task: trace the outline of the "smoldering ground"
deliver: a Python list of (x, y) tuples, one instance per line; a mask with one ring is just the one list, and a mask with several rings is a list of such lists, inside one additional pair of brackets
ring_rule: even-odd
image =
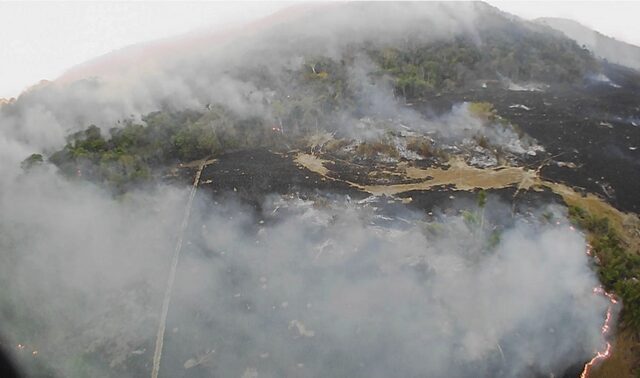
[[(531, 376), (562, 372), (570, 365), (585, 360), (601, 343), (599, 330), (607, 302), (591, 292), (597, 281), (586, 256), (584, 236), (569, 230), (560, 210), (553, 210), (555, 222), (547, 223), (544, 216), (519, 216), (507, 222), (499, 221), (510, 210), (492, 199), (484, 210), (472, 208), (463, 215), (442, 215), (428, 221), (423, 214), (407, 210), (405, 216), (390, 218), (370, 204), (355, 204), (343, 198), (313, 201), (290, 196), (276, 196), (265, 202), (261, 214), (232, 200), (214, 202), (202, 191), (193, 208), (171, 304), (161, 370), (163, 376), (333, 376)], [(149, 374), (154, 338), (168, 268), (187, 192), (166, 187), (116, 200), (88, 184), (66, 181), (47, 171), (21, 177), (12, 185), (5, 185), (2, 197), (2, 334), (28, 372), (65, 376), (139, 376)]]

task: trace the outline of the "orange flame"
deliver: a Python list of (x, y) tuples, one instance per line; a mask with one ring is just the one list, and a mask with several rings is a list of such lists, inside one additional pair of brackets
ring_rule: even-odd
[(606, 340), (611, 327), (613, 307), (618, 301), (613, 294), (607, 292), (601, 287), (597, 287), (593, 289), (594, 294), (597, 294), (605, 296), (609, 299), (610, 303), (608, 307), (605, 320), (601, 329), (601, 333), (606, 342), (606, 348), (602, 351), (598, 351), (594, 357), (590, 361), (586, 363), (580, 376), (580, 378), (587, 378), (593, 366), (597, 363), (610, 357), (612, 347), (610, 342)]

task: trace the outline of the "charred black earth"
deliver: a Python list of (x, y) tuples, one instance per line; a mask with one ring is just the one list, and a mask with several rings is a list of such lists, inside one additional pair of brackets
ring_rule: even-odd
[[(618, 209), (627, 212), (640, 212), (640, 135), (640, 77), (632, 70), (610, 64), (605, 66), (605, 72), (610, 82), (588, 80), (580, 85), (566, 86), (551, 86), (543, 91), (531, 90), (511, 90), (501, 87), (480, 88), (434, 96), (408, 105), (427, 116), (448, 112), (454, 104), (462, 102), (488, 102), (494, 105), (498, 114), (535, 139), (545, 148), (546, 152), (523, 162), (530, 169), (540, 168), (541, 178), (570, 186), (577, 191), (597, 194)], [(371, 184), (371, 172), (387, 170), (390, 164), (350, 164), (336, 158), (331, 163), (329, 179), (294, 164), (295, 151), (275, 153), (265, 149), (250, 149), (225, 153), (202, 171), (201, 185), (216, 194), (232, 193), (257, 205), (264, 196), (270, 193), (321, 193), (347, 194), (358, 200), (369, 195), (358, 188), (345, 183)], [(446, 187), (417, 195), (438, 198), (439, 194), (448, 192)], [(397, 182), (413, 182), (409, 178)]]
[(204, 168), (200, 181), (201, 188), (212, 192), (213, 196), (224, 195), (231, 195), (258, 208), (267, 194), (282, 194), (299, 193), (303, 195), (308, 195), (320, 193), (331, 193), (335, 195), (348, 195), (356, 199), (366, 198), (368, 194), (361, 191), (354, 187), (344, 183), (329, 180), (302, 167), (297, 166), (293, 160), (294, 153), (275, 153), (265, 149), (252, 149), (226, 153)]
[[(541, 173), (544, 178), (598, 194), (622, 211), (640, 212), (640, 130), (640, 78), (636, 72), (619, 66), (605, 65), (605, 72), (612, 82), (586, 81), (583, 85), (551, 87), (544, 91), (526, 90), (511, 90), (500, 88), (478, 89), (433, 97), (415, 106), (427, 111), (440, 111), (449, 110), (452, 104), (462, 101), (486, 101), (494, 104), (500, 115), (507, 118), (541, 143), (552, 158), (545, 158), (531, 163), (532, 167), (544, 163)], [(574, 163), (575, 168), (557, 165), (553, 160)], [(526, 109), (516, 105), (525, 105)]]

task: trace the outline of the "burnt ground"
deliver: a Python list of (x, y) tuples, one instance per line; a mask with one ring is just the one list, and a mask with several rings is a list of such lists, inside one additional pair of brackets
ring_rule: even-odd
[[(414, 105), (417, 110), (427, 113), (447, 112), (453, 104), (463, 101), (484, 101), (492, 103), (499, 114), (536, 139), (545, 147), (547, 155), (529, 159), (526, 164), (534, 169), (546, 162), (540, 173), (543, 179), (560, 182), (578, 190), (599, 194), (615, 207), (623, 211), (640, 213), (640, 110), (640, 75), (630, 70), (609, 64), (605, 69), (606, 74), (619, 88), (605, 82), (586, 81), (580, 85), (551, 87), (544, 92), (528, 91), (512, 91), (499, 88), (473, 89), (462, 92), (434, 96)], [(307, 194), (323, 192), (349, 195), (354, 198), (364, 198), (367, 194), (341, 181), (346, 180), (363, 184), (385, 180), (390, 184), (407, 181), (401, 177), (385, 174), (383, 166), (344, 164), (335, 159), (330, 174), (336, 181), (326, 179), (293, 163), (293, 154), (276, 155), (266, 150), (242, 150), (221, 155), (217, 162), (205, 168), (201, 179), (202, 187), (212, 190), (214, 194), (230, 193), (258, 206), (267, 193), (296, 193)], [(557, 165), (554, 161), (575, 163), (575, 168)], [(529, 110), (511, 106), (518, 104), (525, 105)], [(428, 196), (438, 196), (435, 191)], [(552, 162), (546, 159), (553, 156)]]
[[(346, 180), (359, 183), (363, 176), (362, 172), (355, 172), (352, 165), (333, 165), (331, 174), (339, 180), (331, 180), (296, 164), (294, 160), (294, 153), (277, 153), (262, 149), (251, 149), (224, 154), (203, 170), (200, 182), (200, 190), (214, 197), (231, 197), (254, 208), (257, 213), (261, 213), (261, 205), (269, 194), (296, 194), (302, 197), (348, 197), (355, 201), (367, 198), (369, 194), (340, 180)], [(416, 190), (400, 193), (395, 198), (382, 196), (377, 201), (383, 214), (391, 216), (404, 212), (408, 209), (424, 212), (456, 212), (475, 206), (478, 191), (460, 191), (448, 186), (442, 186), (426, 190)], [(535, 191), (520, 191), (515, 197), (516, 187), (487, 190), (492, 201), (509, 204), (515, 213), (524, 213), (536, 210), (546, 204), (552, 203), (563, 204), (562, 198), (549, 190)], [(401, 200), (411, 198), (407, 205)]]
[[(463, 93), (438, 96), (416, 106), (424, 111), (447, 111), (453, 103), (464, 101), (485, 101), (493, 103), (499, 114), (520, 127), (545, 147), (547, 155), (529, 162), (531, 167), (537, 167), (549, 156), (557, 156), (554, 160), (574, 163), (578, 168), (564, 168), (552, 163), (545, 166), (541, 172), (543, 178), (599, 194), (620, 210), (640, 213), (640, 149), (634, 150), (628, 148), (640, 146), (640, 80), (626, 70), (611, 66), (607, 75), (623, 88), (617, 88), (605, 83), (588, 83), (573, 87), (551, 88), (545, 92), (511, 91), (496, 88), (467, 91)], [(276, 153), (263, 149), (231, 151), (219, 157), (216, 162), (206, 167), (202, 173), (198, 196), (211, 197), (231, 197), (249, 205), (249, 209), (266, 222), (277, 221), (262, 212), (261, 204), (271, 194), (296, 194), (302, 198), (340, 196), (356, 201), (368, 198), (368, 194), (342, 181), (367, 182), (371, 169), (359, 170), (348, 164), (333, 164), (331, 174), (338, 180), (331, 180), (297, 165), (294, 153)], [(375, 199), (376, 212), (384, 216), (375, 222), (385, 223), (390, 218), (392, 223), (408, 215), (407, 208), (419, 214), (458, 212), (476, 205), (477, 192), (457, 191), (450, 187), (444, 186), (427, 190), (411, 191), (398, 194), (396, 198), (380, 197)], [(564, 203), (560, 197), (548, 190), (519, 192), (514, 198), (515, 188), (487, 190), (490, 209), (493, 201), (511, 204), (511, 209), (490, 215), (506, 223), (513, 213), (535, 212), (548, 203)], [(179, 335), (168, 334), (166, 358), (162, 368), (178, 376), (193, 377), (208, 376), (210, 370), (198, 367), (187, 371), (182, 368), (183, 362), (198, 351), (194, 344), (194, 350), (172, 350), (183, 343), (171, 341)], [(564, 373), (564, 377), (578, 377), (583, 364), (578, 362)], [(169, 314), (169, 329), (189, 327), (176, 321), (183, 317)], [(512, 107), (515, 103), (527, 106), (530, 110)], [(179, 311), (180, 305), (173, 307), (172, 312)]]
[(294, 154), (285, 153), (279, 154), (263, 149), (253, 149), (226, 153), (218, 158), (216, 162), (206, 167), (201, 174), (200, 189), (211, 191), (214, 196), (225, 195), (231, 195), (258, 208), (267, 195), (274, 193), (281, 194), (298, 193), (302, 196), (323, 193), (331, 193), (335, 195), (348, 195), (355, 199), (363, 199), (369, 195), (343, 182), (329, 180), (316, 173), (297, 166), (294, 160)]
[[(441, 187), (430, 190), (419, 190), (400, 193), (397, 197), (404, 198), (411, 197), (410, 208), (428, 211), (432, 212), (437, 211), (443, 212), (464, 210), (475, 206), (478, 193), (478, 191), (453, 191), (449, 188), (445, 187)], [(513, 212), (518, 213), (523, 213), (534, 212), (546, 205), (551, 204), (563, 204), (564, 202), (560, 196), (547, 189), (540, 191), (520, 191), (514, 196), (516, 192), (516, 188), (511, 187), (505, 188), (486, 190), (489, 195), (489, 208), (492, 202), (498, 202), (510, 204)]]
[[(438, 113), (448, 111), (453, 103), (464, 101), (484, 101), (492, 103), (500, 115), (506, 118), (540, 142), (551, 156), (557, 156), (555, 160), (575, 163), (577, 168), (560, 167), (556, 164), (548, 164), (541, 171), (542, 177), (548, 180), (560, 182), (570, 186), (584, 188), (590, 192), (600, 194), (614, 206), (623, 211), (640, 212), (640, 123), (640, 75), (626, 68), (610, 65), (605, 68), (606, 75), (620, 88), (601, 82), (586, 82), (579, 86), (567, 87), (553, 87), (544, 92), (524, 91), (512, 91), (498, 88), (471, 90), (460, 93), (435, 96), (417, 105), (421, 111)], [(510, 107), (517, 104), (528, 106), (530, 110)], [(542, 162), (534, 161), (531, 166)]]

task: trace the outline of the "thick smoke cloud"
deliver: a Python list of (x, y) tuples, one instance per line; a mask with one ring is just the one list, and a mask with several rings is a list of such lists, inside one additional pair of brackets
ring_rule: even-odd
[(96, 187), (79, 182), (70, 182), (55, 173), (43, 169), (18, 178), (10, 183), (4, 182), (0, 193), (0, 225), (2, 300), (2, 323), (1, 336), (11, 341), (13, 350), (18, 342), (42, 353), (35, 359), (22, 361), (27, 367), (39, 362), (49, 365), (61, 376), (78, 375), (68, 366), (70, 361), (86, 352), (103, 350), (115, 364), (127, 358), (131, 346), (145, 341), (154, 333), (156, 312), (161, 301), (163, 282), (157, 278), (165, 276), (178, 222), (177, 216), (183, 207), (184, 191), (166, 187), (150, 193), (135, 192), (118, 201)]
[[(264, 106), (276, 90), (286, 92), (288, 83), (282, 71), (293, 65), (300, 70), (301, 57), (323, 56), (340, 59), (351, 44), (371, 41), (379, 45), (406, 44), (406, 36), (419, 37), (423, 41), (453, 38), (461, 33), (475, 35), (477, 8), (485, 5), (472, 3), (453, 5), (447, 4), (405, 4), (359, 4), (310, 6), (299, 11), (282, 24), (277, 22), (265, 28), (256, 26), (236, 35), (221, 39), (213, 37), (210, 43), (206, 39), (195, 46), (187, 39), (190, 50), (170, 49), (155, 59), (151, 58), (139, 64), (123, 65), (117, 73), (93, 77), (81, 76), (79, 81), (62, 81), (43, 84), (22, 95), (15, 103), (0, 108), (0, 124), (5, 134), (40, 151), (59, 147), (69, 133), (94, 123), (105, 130), (117, 126), (118, 120), (142, 115), (160, 109), (203, 109), (209, 103), (220, 103), (241, 114), (270, 116), (270, 110)], [(265, 71), (277, 88), (265, 87), (242, 74), (256, 68)]]
[(453, 108), (450, 115), (429, 118), (405, 106), (394, 94), (393, 79), (373, 74), (381, 69), (362, 53), (354, 53), (353, 46), (370, 44), (379, 48), (390, 46), (412, 49), (412, 40), (421, 42), (449, 40), (461, 35), (482, 45), (478, 30), (490, 26), (493, 21), (491, 15), (497, 11), (484, 4), (474, 3), (455, 4), (423, 3), (356, 4), (311, 6), (266, 27), (258, 27), (208, 43), (204, 37), (200, 44), (186, 43), (190, 49), (169, 49), (167, 53), (98, 77), (85, 77), (76, 81), (62, 80), (42, 85), (22, 95), (16, 102), (0, 108), (0, 125), (7, 142), (22, 150), (21, 160), (33, 152), (49, 153), (61, 147), (69, 134), (94, 123), (105, 131), (124, 124), (123, 119), (139, 120), (141, 116), (160, 109), (173, 110), (193, 109), (205, 111), (209, 104), (220, 104), (241, 117), (258, 117), (275, 123), (274, 100), (286, 98), (296, 93), (297, 88), (292, 88), (292, 72), (304, 70), (311, 58), (326, 57), (341, 63), (348, 56), (346, 84), (355, 99), (357, 114), (349, 111), (323, 115), (332, 131), (338, 130), (342, 136), (366, 140), (378, 138), (390, 130), (403, 130), (403, 126), (419, 132), (434, 133), (457, 142), (482, 134), (494, 145), (511, 145), (513, 152), (521, 154), (530, 149), (535, 141), (523, 142), (510, 128), (498, 127), (486, 128), (469, 114), (464, 105)]
[[(483, 247), (492, 234), (465, 222), (461, 216), (441, 216), (436, 222), (408, 226), (404, 221), (383, 219), (368, 207), (361, 209), (338, 202), (327, 208), (319, 208), (309, 201), (277, 201), (264, 209), (266, 214), (287, 212), (281, 219), (254, 227), (256, 221), (224, 208), (219, 210), (232, 217), (202, 217), (201, 235), (205, 244), (196, 249), (210, 254), (205, 265), (199, 256), (184, 260), (183, 277), (208, 277), (208, 281), (184, 282), (178, 299), (181, 313), (188, 314), (194, 304), (202, 316), (184, 323), (186, 335), (174, 336), (179, 340), (193, 340), (203, 350), (217, 350), (210, 366), (223, 375), (238, 375), (246, 369), (256, 369), (260, 376), (281, 376), (283, 371), (298, 376), (525, 376), (529, 374), (558, 374), (571, 363), (585, 357), (581, 344), (588, 350), (600, 345), (598, 325), (607, 303), (590, 292), (597, 283), (585, 260), (583, 236), (567, 232), (568, 228), (537, 224), (533, 219), (519, 220), (505, 230), (498, 245), (488, 253)], [(215, 330), (203, 333), (199, 325), (216, 324)], [(507, 211), (494, 202), (492, 212)], [(203, 289), (210, 294), (208, 302), (200, 295)], [(406, 218), (420, 219), (420, 215), (406, 214)], [(234, 340), (232, 348), (221, 340)]]
[[(585, 255), (585, 238), (565, 225), (545, 224), (535, 217), (520, 218), (502, 225), (499, 243), (492, 239), (495, 231), (459, 215), (439, 215), (433, 221), (409, 210), (392, 218), (366, 204), (360, 206), (344, 199), (317, 202), (290, 197), (275, 197), (263, 204), (262, 214), (229, 200), (212, 203), (203, 190), (195, 204), (187, 234), (169, 318), (162, 372), (170, 377), (207, 372), (229, 377), (255, 372), (261, 376), (443, 376), (510, 376), (557, 373), (584, 359), (600, 345), (599, 328), (607, 302), (590, 291), (598, 284)], [(11, 300), (2, 304), (3, 336), (14, 345), (20, 343), (39, 351), (37, 357), (17, 351), (27, 367), (39, 362), (63, 377), (87, 370), (91, 376), (146, 376), (166, 275), (187, 192), (164, 187), (151, 192), (133, 193), (123, 200), (113, 200), (92, 186), (59, 178), (50, 172), (36, 172), (4, 187), (0, 223), (3, 234), (2, 288)], [(483, 217), (486, 226), (510, 211), (492, 199)], [(97, 362), (85, 357), (93, 353), (101, 357)]]

